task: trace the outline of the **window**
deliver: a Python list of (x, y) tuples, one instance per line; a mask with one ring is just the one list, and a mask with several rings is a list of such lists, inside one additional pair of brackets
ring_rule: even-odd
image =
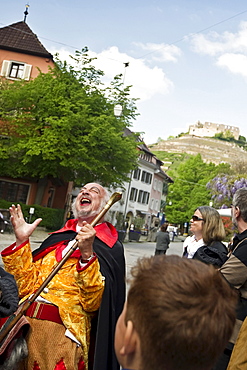
[(33, 66), (22, 62), (14, 61), (10, 61), (4, 60), (2, 64), (1, 72), (1, 76), (3, 76), (10, 79), (20, 79), (29, 80), (30, 78), (31, 71), (32, 67)]
[(142, 203), (143, 191), (144, 190), (139, 190), (138, 198), (138, 202), (141, 203)]
[(20, 64), (16, 63), (13, 62), (11, 65), (10, 71), (9, 73), (9, 77), (13, 78), (17, 78), (21, 79), (23, 75), (24, 69), (24, 64)]
[(151, 184), (152, 178), (152, 174), (145, 171), (142, 171), (142, 174), (141, 181), (148, 184)]
[(140, 175), (141, 171), (138, 167), (138, 169), (135, 169), (133, 174), (133, 178), (137, 180), (141, 179), (140, 178)]
[(143, 199), (143, 203), (148, 204), (149, 200), (149, 193), (148, 192), (144, 192)]
[(141, 190), (139, 190), (138, 198), (138, 202), (144, 204), (148, 204), (149, 198), (149, 193), (145, 191)]
[(159, 209), (159, 202), (160, 201), (156, 200), (155, 205), (155, 209), (158, 213)]
[(29, 185), (25, 184), (21, 184), (10, 182), (4, 181), (0, 181), (0, 198), (11, 202), (19, 202), (26, 203), (29, 190)]
[(153, 187), (155, 191), (157, 188), (157, 179), (154, 179)]
[(135, 188), (131, 188), (130, 196), (129, 200), (132, 201), (136, 201), (138, 190)]

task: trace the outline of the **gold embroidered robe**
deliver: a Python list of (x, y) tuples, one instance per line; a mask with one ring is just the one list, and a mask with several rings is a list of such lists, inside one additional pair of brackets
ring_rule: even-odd
[[(82, 269), (78, 263), (78, 257), (70, 257), (50, 282), (47, 287), (48, 292), (42, 292), (41, 296), (58, 307), (60, 316), (65, 326), (76, 338), (81, 344), (83, 348), (85, 363), (87, 360), (90, 336), (91, 320), (97, 310), (99, 309), (104, 288), (104, 277), (102, 277), (98, 260), (96, 255), (93, 260)], [(15, 243), (6, 249), (2, 257), (6, 271), (14, 275), (18, 286), (21, 302), (28, 298), (42, 283), (52, 270), (53, 266), (57, 263), (56, 256), (56, 248), (35, 262), (33, 262), (31, 247), (29, 241), (14, 249)]]

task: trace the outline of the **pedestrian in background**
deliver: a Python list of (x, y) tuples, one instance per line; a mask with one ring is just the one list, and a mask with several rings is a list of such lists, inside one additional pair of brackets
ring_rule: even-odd
[(156, 240), (156, 244), (155, 255), (164, 254), (166, 254), (167, 249), (169, 248), (170, 240), (169, 234), (167, 230), (168, 225), (169, 224), (165, 223), (161, 225), (160, 230), (157, 234)]
[(172, 224), (168, 224), (167, 230), (169, 234), (170, 240), (171, 241), (173, 242), (174, 240), (175, 235), (174, 226)]

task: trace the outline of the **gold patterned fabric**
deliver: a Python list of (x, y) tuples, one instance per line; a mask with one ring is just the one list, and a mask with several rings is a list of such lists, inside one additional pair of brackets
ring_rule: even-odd
[[(82, 359), (83, 357), (82, 347), (68, 339), (65, 335), (65, 326), (49, 321), (36, 319), (27, 317), (27, 318), (30, 323), (30, 329), (26, 338), (29, 350), (29, 355), (26, 359), (19, 363), (15, 370), (65, 370), (74, 370), (85, 369)], [(44, 341), (44, 333), (49, 332), (49, 339)]]
[[(100, 306), (101, 301), (104, 288), (104, 279), (101, 274), (98, 259), (96, 258), (82, 269), (78, 264), (78, 257), (70, 257), (50, 282), (45, 290), (47, 292), (42, 292), (41, 296), (53, 304), (58, 306), (60, 315), (64, 325), (77, 339), (81, 343), (84, 355), (85, 363), (87, 363), (87, 358), (90, 338), (91, 320)], [(14, 250), (15, 244), (13, 244), (2, 253), (2, 257), (6, 270), (14, 275), (18, 286), (21, 302), (28, 298), (31, 294), (37, 290), (52, 270), (53, 266), (57, 264), (56, 255), (56, 250), (53, 250), (37, 261), (33, 262), (31, 249), (29, 241)], [(49, 335), (49, 333), (44, 333), (44, 336)]]

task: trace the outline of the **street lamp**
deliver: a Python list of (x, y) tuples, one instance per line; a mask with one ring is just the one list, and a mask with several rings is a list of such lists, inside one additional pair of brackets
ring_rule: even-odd
[(114, 106), (114, 114), (116, 117), (120, 117), (122, 113), (122, 106), (119, 104), (118, 104)]

